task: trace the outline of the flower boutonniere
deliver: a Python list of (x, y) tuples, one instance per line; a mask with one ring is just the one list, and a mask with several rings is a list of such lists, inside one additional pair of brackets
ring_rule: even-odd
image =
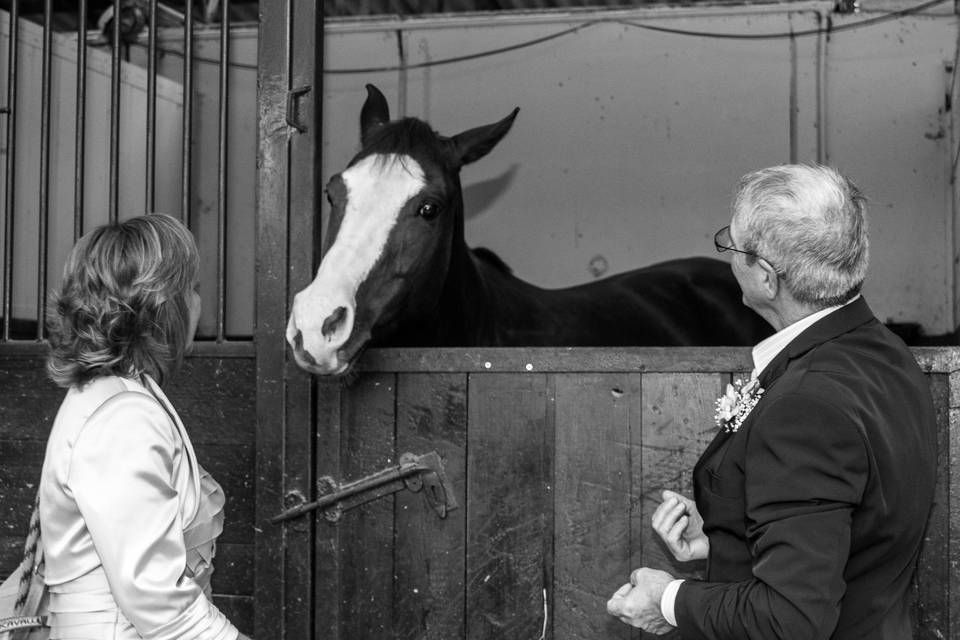
[(737, 432), (743, 422), (760, 399), (764, 390), (759, 384), (758, 379), (754, 378), (745, 383), (742, 379), (737, 379), (731, 384), (727, 384), (725, 393), (716, 402), (716, 423), (726, 431), (732, 433)]

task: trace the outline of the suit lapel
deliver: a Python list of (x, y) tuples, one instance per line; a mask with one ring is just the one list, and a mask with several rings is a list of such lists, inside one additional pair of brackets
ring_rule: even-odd
[[(767, 391), (787, 369), (789, 362), (814, 348), (875, 318), (866, 301), (862, 297), (829, 314), (806, 329), (784, 348), (759, 375), (760, 386)], [(695, 472), (734, 434), (724, 429), (721, 429), (703, 452), (695, 466)]]

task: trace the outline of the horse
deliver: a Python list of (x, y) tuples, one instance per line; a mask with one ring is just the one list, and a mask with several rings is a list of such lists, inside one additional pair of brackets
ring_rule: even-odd
[(366, 347), (521, 346), (750, 346), (772, 333), (770, 325), (743, 304), (741, 292), (728, 263), (705, 256), (675, 259), (572, 287), (546, 290), (519, 279), (491, 250), (467, 247), (464, 237), (464, 207), (459, 173), (462, 167), (486, 156), (509, 131), (520, 108), (493, 124), (476, 127), (448, 137), (436, 133), (425, 121), (410, 117), (391, 121), (385, 96), (371, 84), (360, 114), (361, 151), (325, 187), (331, 213), (322, 249), (323, 256), (314, 280), (295, 296), (285, 333), (299, 367), (318, 376), (344, 376)]

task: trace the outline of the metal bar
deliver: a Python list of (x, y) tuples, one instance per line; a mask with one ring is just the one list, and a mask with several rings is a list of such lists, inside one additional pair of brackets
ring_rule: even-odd
[(193, 32), (193, 0), (186, 0), (185, 6), (183, 69), (183, 93), (182, 162), (182, 191), (181, 218), (189, 228), (190, 225), (191, 195), (191, 148), (192, 126), (193, 82), (193, 55), (194, 51)]
[(149, 213), (154, 212), (156, 207), (155, 186), (155, 158), (156, 136), (156, 98), (157, 76), (156, 60), (157, 42), (157, 0), (149, 0), (149, 15), (147, 63), (147, 112), (146, 133), (145, 202), (145, 211)]
[(10, 340), (10, 328), (12, 317), (13, 261), (13, 244), (15, 200), (16, 137), (16, 117), (18, 46), (19, 32), (19, 0), (11, 0), (8, 52), (6, 123), (6, 148), (4, 226), (3, 298), (2, 305), (3, 312), (2, 341)]
[[(319, 219), (301, 213), (318, 211), (322, 186), (319, 181), (320, 135), (319, 121), (322, 71), (320, 64), (322, 36), (322, 4), (313, 0), (295, 0), (286, 26), (287, 42), (284, 49), (289, 71), (283, 87), (284, 94), (294, 87), (312, 86), (312, 100), (302, 102), (299, 120), (306, 123), (309, 131), (295, 134), (285, 125), (277, 133), (287, 139), (286, 172), (287, 202), (282, 214), (286, 217), (287, 237), (285, 291), (286, 297), (279, 310), (282, 326), (293, 295), (313, 279), (316, 258), (315, 239), (319, 237)], [(285, 539), (288, 556), (285, 561), (284, 626), (286, 637), (292, 640), (309, 637), (343, 637), (316, 634), (318, 619), (329, 614), (330, 610), (318, 608), (318, 601), (330, 594), (320, 595), (316, 580), (319, 572), (327, 571), (330, 565), (316, 566), (320, 547), (333, 539), (327, 535), (318, 540), (315, 522), (301, 534), (297, 526), (285, 528)], [(316, 491), (317, 451), (327, 446), (327, 442), (316, 437), (312, 429), (302, 429), (305, 424), (316, 425), (317, 387), (314, 381), (288, 372), (284, 384), (286, 402), (284, 439), (287, 450), (283, 454), (286, 489), (307, 488), (306, 496)], [(338, 616), (334, 615), (323, 620), (322, 624), (332, 623)], [(261, 12), (261, 17), (270, 11), (272, 7)], [(339, 469), (335, 464), (328, 472)]]
[[(292, 449), (287, 432), (297, 429), (314, 438), (303, 426), (307, 423), (290, 420), (286, 414), (293, 405), (287, 399), (288, 378), (286, 356), (287, 350), (284, 333), (288, 285), (288, 213), (289, 208), (288, 175), (288, 141), (285, 124), (285, 98), (289, 83), (289, 28), (292, 0), (276, 0), (267, 8), (266, 3), (260, 3), (257, 63), (257, 149), (256, 265), (255, 345), (257, 362), (257, 404), (255, 509), (257, 522), (265, 522), (283, 507), (285, 488), (298, 489), (306, 496), (312, 495), (307, 482), (289, 483), (285, 454)], [(312, 540), (305, 541), (309, 532), (291, 537), (289, 528), (258, 526), (255, 532), (254, 611), (254, 637), (294, 640), (287, 627), (284, 612), (290, 589), (286, 559), (293, 541), (297, 544), (292, 553), (305, 552), (303, 563), (311, 560)], [(312, 637), (308, 632), (298, 637)], [(299, 449), (302, 441), (294, 441)]]
[(121, 0), (113, 0), (111, 78), (111, 101), (109, 179), (109, 221), (116, 222), (119, 218), (119, 151), (121, 66), (120, 49)]
[(36, 337), (38, 341), (44, 338), (44, 321), (46, 305), (48, 240), (48, 229), (50, 202), (49, 177), (50, 173), (50, 126), (52, 35), (53, 0), (45, 0), (44, 7), (41, 84), (40, 168), (38, 238), (37, 322)]
[(270, 522), (275, 524), (298, 516), (313, 510), (322, 509), (347, 499), (357, 494), (374, 490), (379, 487), (429, 469), (418, 462), (408, 462), (382, 470), (363, 478), (341, 485), (330, 493), (320, 497), (316, 500), (292, 507), (271, 518)]
[(221, 0), (220, 64), (219, 71), (219, 140), (217, 240), (217, 298), (216, 337), (217, 341), (223, 341), (225, 336), (226, 292), (227, 265), (226, 260), (226, 238), (227, 220), (226, 216), (228, 201), (227, 183), (228, 169), (228, 130), (230, 33), (229, 0)]
[(85, 132), (86, 110), (87, 34), (86, 26), (88, 15), (88, 0), (79, 0), (78, 11), (78, 37), (76, 87), (75, 140), (74, 221), (74, 243), (83, 234), (84, 222), (85, 167)]

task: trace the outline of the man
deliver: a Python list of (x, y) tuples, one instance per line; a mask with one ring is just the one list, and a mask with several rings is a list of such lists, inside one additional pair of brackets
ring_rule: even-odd
[(668, 490), (653, 517), (653, 527), (679, 561), (708, 558), (707, 579), (679, 581), (662, 571), (641, 567), (609, 601), (608, 611), (629, 624), (660, 634), (677, 626), (684, 639), (770, 639), (903, 640), (912, 636), (908, 596), (933, 496), (936, 459), (935, 415), (927, 382), (907, 347), (875, 318), (859, 292), (867, 268), (868, 246), (864, 197), (853, 184), (829, 167), (792, 165), (763, 169), (745, 176), (739, 185), (730, 225), (716, 234), (717, 250), (734, 252), (731, 266), (743, 292), (743, 301), (773, 325), (777, 333), (753, 348), (754, 379), (717, 402), (720, 431), (694, 467), (695, 502)]

